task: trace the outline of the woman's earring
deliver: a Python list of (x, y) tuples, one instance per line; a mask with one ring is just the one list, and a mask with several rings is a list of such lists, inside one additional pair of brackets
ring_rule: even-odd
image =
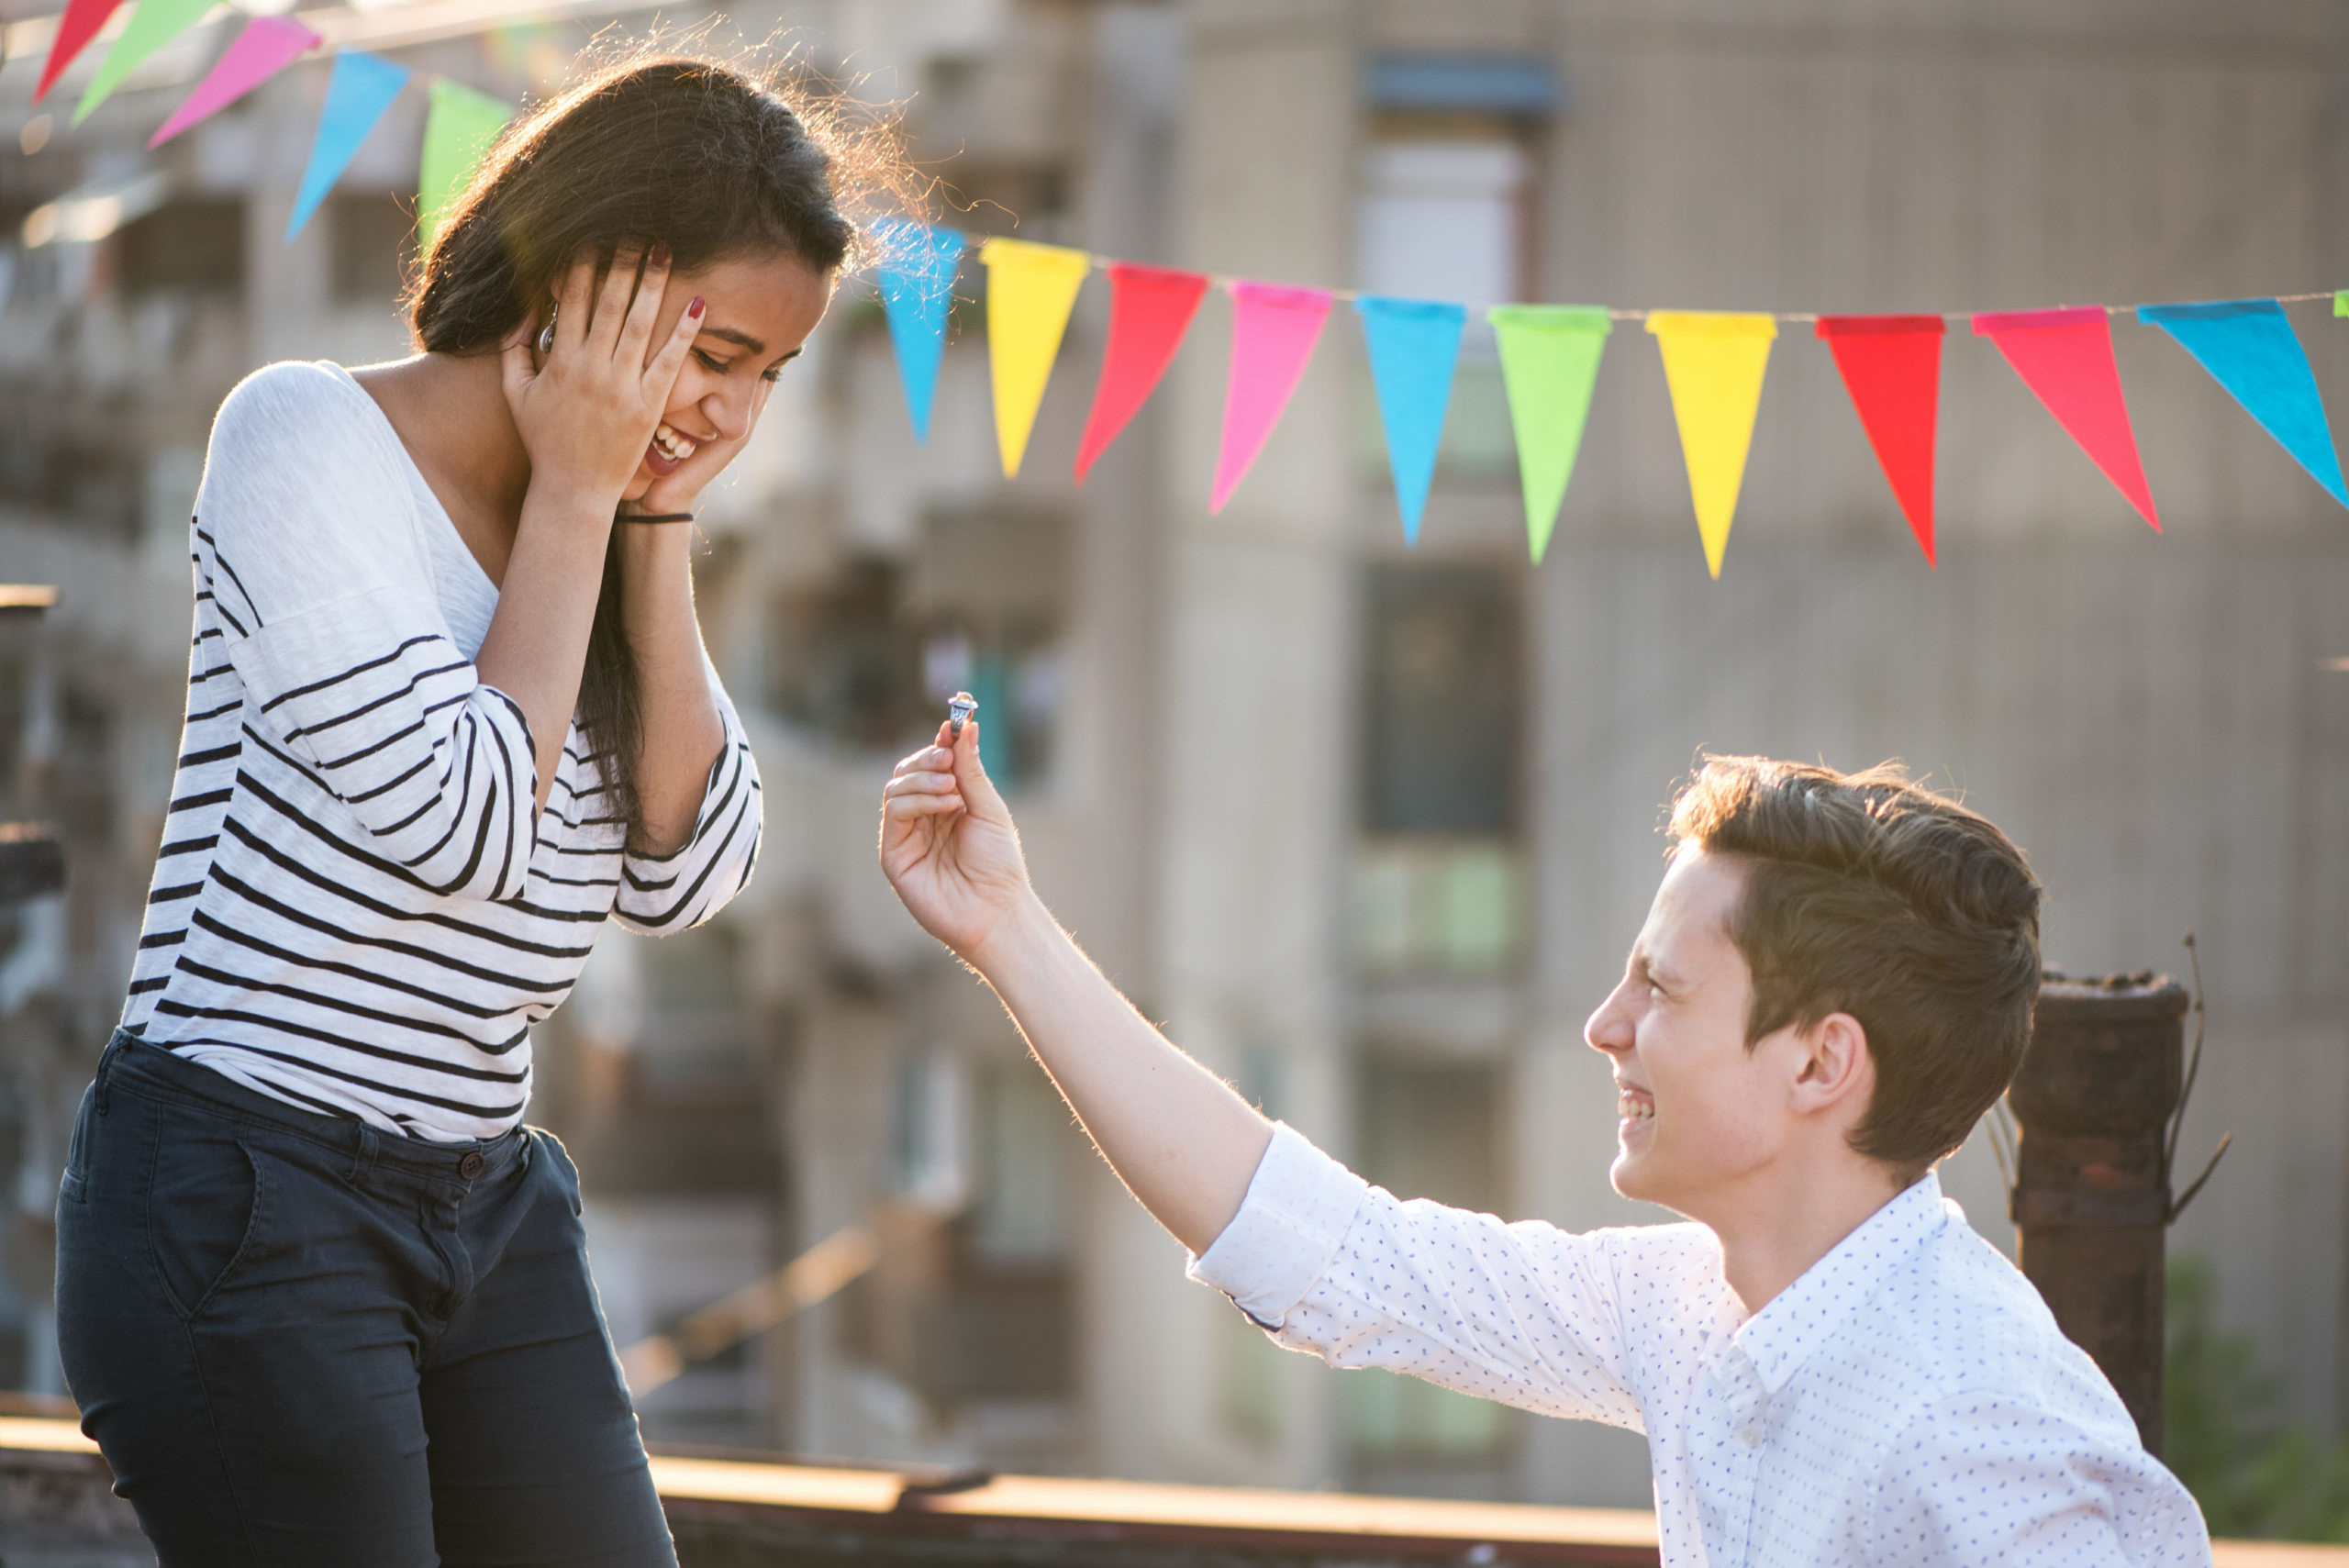
[(536, 349), (540, 355), (550, 354), (555, 339), (556, 321), (559, 311), (559, 304), (551, 306), (549, 317), (536, 341)]

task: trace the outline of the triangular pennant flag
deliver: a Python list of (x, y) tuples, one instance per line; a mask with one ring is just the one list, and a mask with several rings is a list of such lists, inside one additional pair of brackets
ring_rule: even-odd
[(1102, 369), (1074, 464), (1075, 481), (1083, 484), (1091, 468), (1144, 404), (1166, 370), (1185, 336), (1209, 284), (1206, 275), (1119, 261), (1106, 268), (1111, 287), (1109, 319)]
[(511, 117), (511, 108), (504, 102), (453, 82), (442, 78), (432, 82), (420, 160), (417, 203), (419, 248), (429, 250), (443, 217), (464, 192), (476, 169)]
[(1611, 319), (1604, 306), (1500, 306), (1486, 311), (1495, 331), (1519, 461), (1531, 558), (1538, 565), (1545, 553), (1574, 467)]
[(1365, 295), (1354, 302), (1362, 321), (1406, 542), (1415, 546), (1437, 461), (1466, 317), (1464, 305)]
[(157, 147), (240, 98), (322, 41), (318, 35), (296, 22), (282, 17), (265, 16), (252, 18), (195, 89), (150, 139), (149, 148)]
[(885, 257), (876, 272), (876, 286), (883, 305), (915, 439), (925, 443), (951, 307), (952, 285), (966, 240), (960, 233), (898, 220), (887, 220), (875, 226)]
[(2101, 306), (1976, 315), (1971, 319), (1976, 335), (1988, 337), (2050, 413), (2156, 531), (2161, 528), (2138, 455), (2111, 348), (2109, 317)]
[(46, 63), (32, 99), (37, 103), (46, 96), (57, 80), (95, 37), (118, 6), (121, 0), (70, 0), (60, 18)]
[(1242, 280), (1230, 285), (1234, 306), (1230, 360), (1210, 512), (1219, 514), (1252, 464), (1298, 384), (1319, 337), (1334, 297), (1328, 290), (1278, 287)]
[(1669, 311), (1649, 313), (1646, 329), (1658, 338), (1709, 571), (1718, 580), (1734, 513), (1776, 323), (1769, 315)]
[(2281, 307), (2274, 298), (2140, 306), (2139, 320), (2158, 327), (2177, 340), (2336, 500), (2349, 506), (2340, 464), (2310, 365)]
[(364, 140), (410, 78), (409, 70), (373, 54), (353, 50), (336, 54), (317, 132), (284, 237), (289, 243), (306, 224)]
[(992, 389), (1000, 458), (1005, 477), (1016, 477), (1074, 301), (1092, 263), (1091, 256), (1078, 250), (993, 237), (982, 243), (978, 259), (987, 269), (987, 312)]
[(1939, 316), (1826, 316), (1817, 319), (1816, 336), (1827, 340), (1872, 447), (1930, 566), (1936, 563), (1933, 513), (1938, 385), (1945, 322)]
[(77, 125), (120, 85), (137, 66), (201, 19), (211, 9), (216, 0), (138, 0), (128, 22), (114, 42), (78, 104), (71, 120)]

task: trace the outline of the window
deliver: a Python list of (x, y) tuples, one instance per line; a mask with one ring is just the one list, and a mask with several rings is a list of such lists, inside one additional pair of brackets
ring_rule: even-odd
[(235, 292), (244, 285), (244, 203), (223, 198), (171, 202), (123, 226), (117, 237), (120, 274), (125, 289), (133, 294), (166, 291)]
[(813, 587), (794, 588), (777, 598), (769, 620), (766, 703), (786, 719), (844, 746), (885, 750), (910, 740), (918, 732), (921, 710), (918, 641), (902, 617), (903, 572), (892, 562), (871, 559), (851, 562), (836, 577)]
[(1370, 569), (1366, 589), (1363, 790), (1364, 824), (1373, 834), (1418, 833), (1505, 835), (1514, 831), (1519, 813), (1520, 639), (1517, 585), (1510, 573), (1482, 565), (1380, 566)]
[[(1442, 474), (1472, 484), (1513, 479), (1514, 461), (1494, 339), (1483, 315), (1486, 306), (1537, 297), (1539, 165), (1535, 154), (1549, 118), (1563, 102), (1563, 90), (1549, 61), (1534, 57), (1464, 54), (1389, 54), (1373, 58), (1364, 78), (1373, 129), (1363, 161), (1357, 223), (1356, 285), (1367, 292), (1460, 302), (1470, 311), (1440, 458)], [(1358, 442), (1365, 467), (1383, 465), (1384, 447), (1368, 387), (1364, 388)]]
[(340, 193), (328, 197), (327, 216), (331, 246), (330, 292), (337, 305), (385, 306), (397, 299), (415, 258), (416, 228), (411, 213), (389, 192)]

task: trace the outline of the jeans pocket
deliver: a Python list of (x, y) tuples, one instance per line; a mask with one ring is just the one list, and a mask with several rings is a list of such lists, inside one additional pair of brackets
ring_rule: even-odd
[(87, 1197), (89, 1148), (94, 1135), (93, 1120), (95, 1113), (96, 1087), (94, 1084), (84, 1091), (70, 1136), (65, 1164), (60, 1184), (60, 1201), (76, 1204), (85, 1204)]
[(583, 1203), (581, 1179), (576, 1166), (561, 1142), (553, 1134), (537, 1128), (527, 1129), (540, 1156), (548, 1158), (548, 1165), (574, 1218), (583, 1217)]
[(164, 1106), (159, 1118), (148, 1198), (148, 1235), (160, 1284), (174, 1308), (186, 1319), (200, 1316), (258, 1247), (267, 1213), (269, 1194), (261, 1164), (234, 1123), (206, 1115), (180, 1113)]

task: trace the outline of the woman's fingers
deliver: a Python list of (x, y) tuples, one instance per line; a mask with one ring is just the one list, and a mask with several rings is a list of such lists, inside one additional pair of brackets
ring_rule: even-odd
[[(670, 273), (671, 254), (665, 245), (656, 245), (643, 254), (641, 270), (631, 303), (628, 306), (617, 350), (624, 366), (647, 363), (648, 349)], [(667, 386), (661, 387), (664, 396)]]
[(616, 357), (643, 257), (642, 246), (630, 243), (619, 246), (604, 281), (590, 326), (589, 344), (603, 358)]
[[(680, 314), (668, 337), (646, 363), (644, 373), (647, 395), (663, 408), (685, 361), (685, 358), (699, 332), (707, 310), (703, 300), (696, 295)], [(649, 339), (651, 321), (648, 316), (640, 345)], [(649, 284), (646, 293), (653, 292)]]
[(531, 356), (532, 322), (526, 317), (522, 324), (507, 335), (500, 346), (502, 388), (510, 409), (518, 408), (521, 398), (536, 373)]
[(584, 253), (573, 261), (563, 280), (556, 322), (558, 348), (568, 347), (574, 351), (584, 342), (590, 323), (596, 261), (592, 253)]

